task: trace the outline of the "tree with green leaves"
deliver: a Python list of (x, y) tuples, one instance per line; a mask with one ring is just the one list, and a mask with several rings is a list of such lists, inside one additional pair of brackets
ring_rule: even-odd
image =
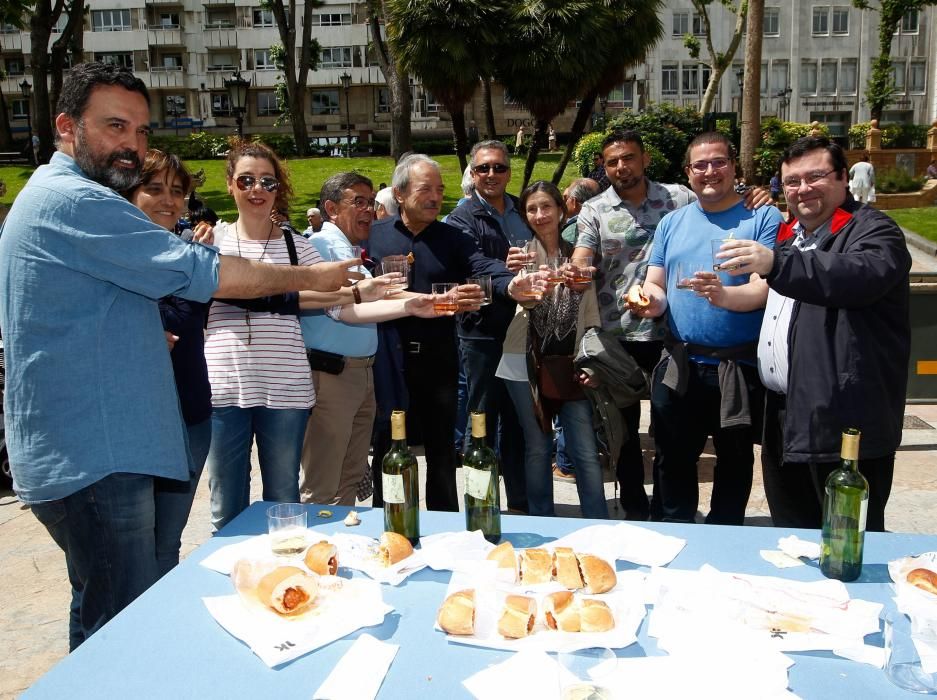
[(385, 0), (367, 0), (367, 7), (371, 49), (385, 78), (388, 89), (388, 105), (391, 117), (390, 154), (397, 161), (403, 153), (412, 150), (411, 115), (411, 96), (409, 82), (409, 74), (399, 66), (398, 61), (386, 42), (382, 29), (387, 13)]
[[(702, 61), (711, 68), (710, 79), (705, 91), (700, 108), (702, 115), (711, 112), (722, 77), (730, 67), (745, 31), (749, 0), (691, 0), (694, 8), (701, 18), (703, 33), (708, 60)], [(722, 6), (734, 15), (734, 27), (729, 43), (724, 51), (716, 50), (712, 37), (712, 22), (709, 12), (710, 8), (713, 4)], [(700, 61), (701, 45), (699, 40), (693, 33), (686, 33), (684, 37), (684, 44), (688, 50), (691, 58)]]
[(513, 31), (505, 25), (507, 0), (385, 0), (387, 38), (401, 68), (419, 78), (424, 86), (445, 108), (451, 117), (457, 155), (462, 169), (466, 167), (467, 143), (464, 107), (474, 95), (481, 76), (492, 74), (491, 57), (498, 46), (514, 43)]
[[(288, 120), (292, 127), (297, 154), (304, 157), (308, 150), (308, 131), (306, 123), (306, 90), (308, 73), (317, 69), (320, 55), (320, 45), (311, 35), (313, 10), (324, 6), (323, 0), (305, 0), (301, 25), (300, 41), (297, 54), (297, 15), (296, 0), (267, 0), (263, 0), (262, 7), (272, 10), (281, 41), (281, 45), (272, 51), (272, 57), (277, 68), (282, 71), (285, 87), (285, 113), (284, 120)], [(284, 89), (280, 87), (280, 94), (284, 95)]]
[[(5, 0), (0, 6), (0, 24), (9, 25), (22, 30), (26, 25), (27, 12), (31, 3), (25, 0)], [(9, 150), (13, 148), (13, 138), (5, 96), (0, 87), (0, 149)], [(0, 80), (4, 80), (7, 76), (4, 71), (0, 70)]]
[(660, 3), (643, 0), (528, 0), (512, 5), (508, 34), (512, 37), (511, 42), (502, 42), (495, 64), (495, 75), (512, 97), (529, 110), (534, 117), (535, 131), (525, 167), (523, 187), (529, 182), (549, 123), (566, 109), (569, 103), (591, 89), (597, 91), (602, 86), (610, 86), (622, 82), (625, 67), (646, 53), (647, 48), (657, 41), (662, 31), (657, 14)]
[(742, 89), (742, 109), (740, 129), (740, 149), (739, 160), (745, 180), (752, 183), (756, 174), (754, 158), (754, 154), (761, 137), (761, 102), (760, 98), (764, 4), (764, 0), (750, 0), (747, 37), (745, 50), (744, 79)]
[[(895, 87), (891, 72), (891, 49), (893, 37), (903, 17), (911, 11), (919, 11), (928, 5), (937, 5), (937, 0), (879, 0), (878, 6), (879, 18), (879, 53), (873, 61), (870, 76), (866, 85), (865, 96), (870, 109), (872, 119), (881, 120), (882, 112), (892, 103)], [(876, 9), (869, 0), (853, 0), (853, 5), (862, 10)]]

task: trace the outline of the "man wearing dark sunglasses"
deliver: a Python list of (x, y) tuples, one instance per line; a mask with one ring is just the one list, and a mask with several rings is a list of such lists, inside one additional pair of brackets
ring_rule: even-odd
[[(514, 315), (515, 303), (499, 297), (477, 312), (462, 314), (458, 327), (461, 360), (467, 383), (467, 411), (485, 411), (487, 424), (487, 440), (499, 453), (509, 509), (524, 512), (527, 508), (524, 475), (524, 448), (521, 429), (512, 403), (507, 394), (503, 381), (495, 376), (508, 326)], [(510, 159), (507, 147), (500, 141), (489, 140), (478, 143), (471, 149), (471, 168), (474, 190), (472, 197), (454, 210), (446, 222), (465, 231), (473, 237), (482, 253), (489, 258), (505, 261), (510, 247), (520, 240), (527, 241), (531, 235), (523, 215), (519, 212), (517, 199), (505, 191), (511, 178)], [(504, 438), (496, 445), (499, 434)]]

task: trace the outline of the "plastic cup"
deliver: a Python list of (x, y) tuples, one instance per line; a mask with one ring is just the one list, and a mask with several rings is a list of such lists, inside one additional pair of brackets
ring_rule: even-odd
[(937, 694), (937, 673), (930, 673), (924, 670), (918, 646), (931, 647), (937, 652), (937, 636), (932, 629), (915, 625), (907, 615), (893, 610), (886, 615), (884, 623), (885, 660), (885, 672), (890, 681), (899, 687), (909, 691), (921, 694)]
[(389, 291), (396, 292), (405, 290), (409, 285), (409, 279), (410, 265), (408, 260), (403, 256), (391, 256), (382, 260), (381, 265), (381, 274), (395, 273), (399, 273), (403, 276), (400, 284), (393, 285)]
[(611, 700), (616, 697), (610, 685), (617, 667), (618, 659), (611, 649), (604, 647), (592, 647), (578, 650), (558, 653), (559, 671), (559, 687), (561, 700)]
[(307, 531), (307, 512), (303, 504), (285, 503), (275, 505), (267, 509), (268, 533), (273, 553), (278, 556), (290, 557), (299, 556), (308, 546), (306, 539)]

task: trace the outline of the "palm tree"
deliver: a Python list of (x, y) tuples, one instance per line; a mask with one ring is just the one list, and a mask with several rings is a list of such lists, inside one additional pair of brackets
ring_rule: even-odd
[[(571, 100), (594, 91), (591, 97), (593, 103), (600, 84), (612, 73), (616, 74), (613, 84), (621, 80), (625, 66), (634, 62), (633, 56), (638, 52), (642, 58), (648, 47), (656, 41), (662, 31), (656, 15), (660, 4), (659, 0), (526, 0), (513, 6), (511, 21), (512, 40), (498, 57), (495, 74), (512, 96), (529, 110), (535, 120), (535, 134), (525, 167), (523, 187), (529, 182), (549, 122), (564, 111)], [(657, 22), (657, 32), (645, 33)]]
[(423, 85), (445, 108), (452, 118), (452, 128), (461, 169), (465, 169), (467, 146), (464, 107), (474, 94), (481, 76), (491, 74), (490, 58), (494, 49), (507, 41), (511, 34), (505, 27), (507, 0), (387, 0), (386, 30), (390, 45), (403, 70), (419, 77)]

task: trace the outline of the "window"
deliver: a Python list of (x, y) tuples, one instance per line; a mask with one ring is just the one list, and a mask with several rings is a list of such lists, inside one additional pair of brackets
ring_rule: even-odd
[(95, 61), (106, 64), (119, 66), (130, 69), (134, 68), (133, 56), (132, 52), (111, 52), (105, 53), (99, 52), (95, 52), (94, 57)]
[(252, 9), (253, 25), (255, 27), (276, 27), (272, 10), (257, 8)]
[(175, 119), (186, 114), (187, 113), (185, 96), (181, 95), (165, 95), (165, 113), (170, 119)]
[(801, 63), (800, 88), (801, 94), (811, 95), (817, 93), (817, 61), (804, 59)]
[(11, 118), (15, 120), (18, 119), (26, 119), (27, 115), (27, 100), (21, 98), (11, 99)]
[(692, 31), (695, 36), (705, 36), (705, 23), (702, 15), (698, 13), (693, 13), (692, 20)]
[(339, 103), (339, 91), (336, 88), (327, 90), (312, 90), (312, 115), (336, 115), (340, 114)]
[(820, 71), (820, 94), (827, 95), (835, 95), (837, 91), (838, 62), (834, 59), (826, 59), (822, 61)]
[(789, 84), (788, 61), (774, 60), (771, 65), (769, 90), (771, 95), (776, 96), (787, 88)]
[(352, 17), (350, 13), (318, 13), (312, 15), (311, 26), (339, 26), (352, 24)]
[(24, 59), (20, 57), (6, 57), (4, 61), (6, 72), (8, 76), (23, 76), (25, 71)]
[(846, 145), (850, 123), (850, 112), (810, 112), (810, 121), (816, 121), (826, 124), (830, 132), (831, 138), (842, 146)]
[(608, 99), (608, 103), (609, 107), (623, 108), (624, 107), (631, 107), (633, 103), (634, 81), (627, 81), (616, 86), (609, 92)]
[(891, 62), (891, 76), (894, 84), (895, 92), (904, 93), (906, 89), (905, 79), (906, 65), (905, 61), (901, 60), (897, 60)]
[(227, 11), (219, 10), (208, 10), (205, 27), (207, 29), (235, 28), (235, 21)]
[[(51, 30), (51, 34), (59, 34), (63, 32), (67, 24), (68, 18), (67, 14), (63, 13), (59, 17), (55, 24), (53, 26)], [(14, 33), (19, 33), (20, 30), (16, 29)], [(3, 34), (4, 33), (9, 33), (4, 30)], [(5, 25), (8, 26), (13, 26), (11, 25)]]
[(176, 29), (180, 28), (180, 17), (178, 13), (160, 13), (158, 21), (155, 28), (160, 29)]
[(377, 113), (385, 114), (390, 112), (390, 107), (389, 88), (377, 88)]
[(150, 69), (152, 71), (182, 71), (182, 54), (163, 54), (155, 59)]
[(909, 72), (908, 81), (909, 91), (913, 93), (925, 93), (926, 69), (926, 63), (923, 61), (911, 61), (909, 65)]
[(902, 18), (900, 23), (898, 32), (901, 34), (917, 34), (919, 30), (919, 12), (915, 8), (907, 12)]
[(672, 37), (681, 37), (688, 33), (689, 33), (689, 12), (673, 12), (672, 33)]
[(329, 47), (321, 49), (319, 68), (339, 68), (352, 67), (352, 52), (351, 47)]
[(760, 80), (760, 94), (767, 97), (769, 84), (768, 62), (764, 61), (761, 65), (759, 80)]
[(213, 116), (228, 116), (232, 114), (230, 98), (227, 92), (213, 92), (211, 95), (211, 112)]
[(689, 66), (685, 65), (682, 68), (682, 79), (681, 84), (683, 95), (694, 95), (699, 93), (699, 75), (698, 66), (694, 65)]
[(254, 64), (256, 70), (276, 70), (276, 66), (272, 58), (270, 49), (254, 49)]
[(431, 92), (425, 91), (424, 97), (426, 108), (427, 113), (437, 113), (443, 109), (443, 107)]
[(210, 53), (208, 56), (208, 62), (207, 71), (233, 71), (237, 66), (237, 55), (233, 53)]
[(735, 63), (731, 67), (724, 75), (724, 80), (728, 81), (730, 88), (730, 95), (737, 98), (741, 93), (738, 76), (739, 72), (744, 70), (743, 64), (739, 63)]
[(92, 31), (97, 32), (122, 31), (131, 31), (130, 13), (130, 9), (116, 9), (114, 10), (100, 10), (92, 11)]
[(840, 75), (839, 82), (840, 94), (845, 95), (855, 95), (857, 90), (857, 79), (858, 59), (842, 59), (840, 65)]
[(763, 36), (780, 36), (779, 26), (780, 28), (780, 8), (774, 7), (764, 8), (763, 23)]
[(832, 35), (848, 35), (849, 31), (849, 7), (834, 7), (832, 10)]
[(812, 32), (813, 35), (829, 35), (829, 7), (813, 7)]
[(274, 116), (282, 113), (277, 104), (276, 95), (274, 91), (260, 91), (256, 93), (257, 99), (257, 112), (258, 116)]
[(678, 92), (678, 68), (676, 64), (663, 64), (661, 71), (661, 92), (665, 95), (676, 95)]
[(0, 23), (0, 34), (19, 34), (21, 30), (13, 24), (7, 23)]

